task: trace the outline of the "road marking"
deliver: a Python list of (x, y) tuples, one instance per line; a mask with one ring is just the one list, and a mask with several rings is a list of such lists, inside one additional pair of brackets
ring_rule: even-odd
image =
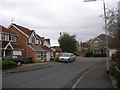
[(83, 77), (88, 73), (93, 70), (96, 66), (96, 65), (89, 70), (84, 73), (77, 81), (73, 86), (71, 89), (72, 90), (73, 90)]

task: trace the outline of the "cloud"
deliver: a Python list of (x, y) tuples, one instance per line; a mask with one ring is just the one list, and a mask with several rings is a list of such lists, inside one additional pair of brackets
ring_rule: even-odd
[[(34, 30), (40, 35), (51, 39), (52, 45), (58, 45), (57, 39), (59, 38), (59, 33), (62, 32), (67, 32), (71, 34), (76, 34), (77, 38), (77, 40), (82, 41), (84, 41), (96, 36), (102, 33), (104, 33), (103, 26), (104, 28), (104, 21), (101, 17), (97, 17), (102, 14), (103, 14), (103, 5), (101, 1), (93, 2), (83, 2), (83, 0), (28, 0), (30, 1), (26, 0), (1, 0), (0, 3), (1, 1), (0, 5), (2, 6), (2, 12), (1, 14), (2, 18), (0, 18), (1, 24), (7, 27), (11, 22), (12, 17), (13, 18), (15, 23), (26, 27)], [(116, 7), (117, 5), (116, 6), (118, 0), (106, 0), (106, 3)]]

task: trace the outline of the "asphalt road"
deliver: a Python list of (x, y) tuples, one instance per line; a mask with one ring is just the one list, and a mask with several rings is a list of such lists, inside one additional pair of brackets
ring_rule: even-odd
[(73, 87), (73, 86), (76, 82), (85, 72), (89, 70), (93, 67), (100, 64), (101, 62), (105, 60), (105, 58), (84, 58), (78, 57), (76, 60), (76, 61), (69, 63), (64, 63), (51, 67), (37, 70), (24, 72), (15, 73), (3, 74), (2, 77), (2, 87), (5, 88), (69, 88)]

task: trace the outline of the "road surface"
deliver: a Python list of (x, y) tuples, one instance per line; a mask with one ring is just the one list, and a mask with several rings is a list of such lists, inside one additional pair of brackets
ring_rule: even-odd
[(98, 65), (106, 59), (104, 58), (89, 58), (77, 57), (76, 61), (69, 63), (63, 63), (55, 66), (42, 69), (30, 71), (24, 72), (15, 73), (3, 74), (2, 79), (3, 79), (3, 83), (2, 84), (3, 88), (69, 88), (73, 87), (73, 86), (80, 77), (86, 72), (97, 65)]

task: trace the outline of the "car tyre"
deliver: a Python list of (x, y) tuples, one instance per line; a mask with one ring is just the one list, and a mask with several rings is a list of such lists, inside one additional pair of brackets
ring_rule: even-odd
[(69, 63), (71, 61), (69, 60), (65, 62)]
[(19, 60), (17, 63), (18, 66), (21, 66), (22, 64)]

